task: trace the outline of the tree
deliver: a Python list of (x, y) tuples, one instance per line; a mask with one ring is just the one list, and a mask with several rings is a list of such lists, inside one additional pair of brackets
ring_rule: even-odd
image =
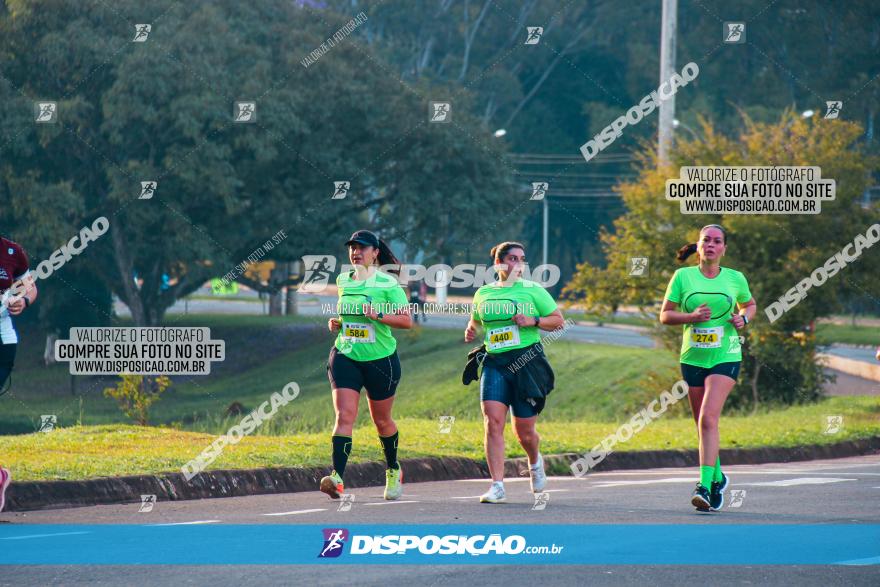
[[(732, 406), (763, 401), (794, 403), (818, 398), (824, 379), (821, 366), (815, 362), (816, 338), (809, 328), (815, 319), (839, 311), (845, 295), (880, 291), (880, 255), (871, 249), (773, 323), (768, 322), (763, 310), (878, 220), (875, 211), (863, 209), (859, 202), (870, 173), (877, 168), (877, 159), (866, 155), (859, 125), (839, 120), (810, 121), (789, 110), (774, 124), (756, 123), (745, 117), (743, 133), (736, 139), (726, 137), (707, 121), (702, 122), (702, 137), (678, 142), (670, 168), (658, 168), (652, 146), (646, 147), (637, 179), (618, 188), (629, 211), (615, 222), (615, 232), (602, 235), (607, 264), (602, 270), (585, 263), (566, 289), (592, 307), (607, 305), (607, 293), (590, 282), (594, 278), (610, 283), (620, 302), (658, 310), (667, 283), (676, 267), (673, 254), (685, 243), (695, 241), (701, 226), (711, 223), (721, 223), (729, 232), (726, 264), (746, 274), (759, 312), (749, 328), (742, 376), (738, 385), (745, 393), (731, 395)], [(677, 177), (680, 165), (732, 165), (821, 166), (822, 177), (836, 179), (836, 200), (824, 203), (819, 215), (682, 215), (677, 203), (664, 200), (666, 178)], [(628, 270), (630, 257), (649, 257), (650, 278), (630, 276)], [(680, 329), (663, 327), (659, 330), (669, 347), (677, 351)]]
[[(511, 199), (502, 146), (492, 142), (466, 109), (456, 113), (453, 124), (428, 124), (429, 88), (401, 84), (376, 54), (351, 35), (306, 68), (303, 57), (349, 20), (332, 12), (311, 10), (280, 0), (251, 3), (224, 0), (207, 4), (166, 1), (146, 5), (132, 0), (96, 5), (86, 12), (73, 0), (8, 1), (0, 19), (0, 97), (4, 102), (0, 139), (0, 195), (15, 206), (0, 206), (0, 220), (10, 221), (36, 258), (43, 258), (100, 214), (110, 219), (110, 232), (75, 260), (130, 308), (136, 325), (156, 325), (175, 300), (194, 291), (209, 278), (226, 274), (280, 229), (289, 235), (264, 258), (286, 263), (308, 253), (341, 250), (345, 235), (365, 225), (422, 247), (449, 247), (447, 240), (483, 232), (497, 221), (491, 215), (474, 212), (497, 209)], [(32, 107), (37, 99), (57, 101), (57, 123), (34, 125)], [(257, 117), (253, 124), (233, 121), (236, 101), (255, 101)], [(134, 23), (148, 23), (160, 13), (146, 41), (133, 43)], [(342, 201), (330, 199), (335, 180), (351, 181), (351, 195)], [(156, 181), (153, 197), (140, 199), (143, 181)]]

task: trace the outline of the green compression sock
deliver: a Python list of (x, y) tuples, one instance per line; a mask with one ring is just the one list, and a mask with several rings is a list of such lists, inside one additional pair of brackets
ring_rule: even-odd
[(715, 469), (715, 467), (711, 465), (700, 465), (700, 484), (707, 489), (707, 490), (711, 488), (711, 484), (713, 480)]
[(721, 469), (720, 456), (716, 460), (714, 471), (713, 481), (717, 482), (721, 482), (723, 477)]

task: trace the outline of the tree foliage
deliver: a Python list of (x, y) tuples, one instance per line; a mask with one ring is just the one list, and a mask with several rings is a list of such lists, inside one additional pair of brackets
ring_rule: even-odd
[[(356, 228), (370, 227), (419, 249), (449, 250), (449, 239), (483, 232), (497, 220), (479, 212), (509, 203), (508, 172), (501, 161), (502, 146), (480, 131), (465, 109), (454, 112), (453, 124), (428, 123), (430, 90), (402, 83), (355, 32), (307, 68), (300, 61), (349, 20), (331, 11), (303, 9), (288, 1), (187, 3), (123, 1), (91, 5), (87, 11), (71, 0), (7, 1), (0, 13), (0, 97), (4, 104), (0, 146), (0, 198), (0, 221), (6, 233), (25, 245), (36, 263), (99, 215), (110, 219), (111, 231), (75, 260), (92, 279), (120, 298), (130, 308), (136, 324), (156, 324), (174, 301), (234, 267), (280, 229), (289, 236), (266, 256), (266, 260), (290, 261), (308, 253), (342, 252), (344, 239)], [(33, 101), (52, 100), (59, 104), (56, 124), (34, 124)], [(233, 122), (235, 101), (256, 102), (256, 123)], [(147, 42), (132, 43), (136, 23), (153, 23)], [(351, 182), (349, 198), (331, 201), (335, 181)], [(142, 181), (158, 182), (151, 199), (139, 199)], [(108, 304), (107, 296), (82, 303)], [(71, 291), (85, 291), (69, 281)]]
[[(841, 310), (847, 297), (880, 291), (880, 254), (871, 248), (772, 324), (763, 313), (765, 308), (879, 220), (876, 209), (862, 208), (861, 197), (878, 160), (866, 154), (859, 125), (838, 120), (812, 122), (789, 110), (774, 125), (744, 119), (744, 132), (734, 139), (718, 132), (710, 122), (702, 120), (701, 137), (678, 143), (670, 167), (659, 167), (650, 147), (645, 152), (637, 180), (619, 187), (628, 212), (614, 222), (614, 232), (605, 231), (602, 240), (608, 266), (600, 269), (586, 262), (566, 288), (566, 293), (596, 309), (608, 310), (612, 304), (634, 304), (656, 313), (671, 275), (678, 266), (674, 254), (684, 244), (696, 241), (701, 226), (717, 222), (728, 230), (728, 249), (722, 264), (744, 272), (759, 310), (749, 327), (743, 369), (739, 384), (741, 391), (730, 396), (734, 406), (763, 401), (799, 402), (819, 397), (823, 381), (822, 367), (815, 362), (815, 338), (811, 328), (816, 319)], [(836, 180), (836, 200), (823, 202), (820, 215), (681, 215), (678, 202), (665, 201), (665, 179), (678, 176), (679, 167), (684, 166), (732, 165), (821, 166), (822, 177)], [(631, 257), (649, 257), (649, 277), (630, 276), (628, 268)], [(680, 329), (663, 327), (659, 333), (676, 353), (680, 342)], [(874, 297), (874, 311), (880, 309), (880, 302)]]

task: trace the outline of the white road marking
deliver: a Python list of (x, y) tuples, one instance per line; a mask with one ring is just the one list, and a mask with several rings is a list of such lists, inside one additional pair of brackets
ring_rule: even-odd
[[(482, 495), (477, 495), (473, 496), (453, 496), (448, 499), (459, 499), (463, 500), (470, 499), (479, 499)], [(569, 492), (569, 489), (548, 489), (541, 492), (541, 493), (560, 492)]]
[[(844, 473), (832, 471), (826, 472), (813, 469), (759, 469), (760, 465), (746, 465), (756, 470), (739, 470), (744, 465), (731, 465), (725, 466), (722, 462), (722, 469), (737, 475), (793, 475), (800, 474), (823, 475), (838, 475)], [(697, 470), (696, 466), (689, 469), (669, 469), (657, 471), (652, 470), (633, 472), (592, 472), (580, 478), (582, 479), (605, 477), (622, 477), (687, 474)], [(848, 471), (844, 474), (860, 476), (880, 476), (880, 473), (867, 473)], [(564, 477), (560, 480), (573, 479), (573, 477)]]
[[(514, 478), (503, 479), (505, 483), (520, 482), (528, 482), (530, 478), (526, 477), (518, 477)], [(482, 483), (488, 483), (491, 481), (488, 479), (463, 479), (454, 481), (461, 482), (465, 483), (469, 482)], [(571, 477), (562, 477), (559, 479), (571, 479)]]
[(303, 514), (320, 512), (327, 511), (326, 508), (317, 508), (315, 509), (310, 509), (291, 511), (287, 512), (273, 513), (266, 513), (261, 515), (268, 516), (282, 516)]
[(690, 477), (680, 477), (661, 479), (649, 480), (606, 482), (598, 483), (593, 486), (597, 488), (604, 487), (611, 487), (635, 485), (643, 485), (663, 483), (695, 483), (695, 475)]
[(865, 566), (870, 565), (876, 565), (880, 564), (880, 556), (867, 558), (856, 559), (845, 561), (841, 561), (833, 564)]
[(76, 535), (87, 534), (92, 533), (87, 531), (80, 531), (78, 532), (66, 532), (62, 533), (42, 534), (38, 534), (21, 536), (5, 537), (0, 539), (5, 540), (17, 540), (24, 539), (39, 538), (59, 536)]
[(222, 520), (199, 520), (195, 521), (174, 523), (154, 524), (148, 526), (163, 526), (186, 525), (196, 525), (201, 524), (220, 523)]
[(736, 483), (737, 487), (742, 486), (764, 486), (787, 487), (803, 485), (816, 485), (840, 482), (849, 481), (856, 481), (858, 479), (836, 478), (803, 477), (792, 479), (768, 482), (744, 483)]
[(399, 500), (395, 501), (390, 499), (389, 501), (370, 503), (364, 503), (359, 505), (372, 506), (377, 506), (394, 504), (409, 503), (421, 503), (417, 500)]

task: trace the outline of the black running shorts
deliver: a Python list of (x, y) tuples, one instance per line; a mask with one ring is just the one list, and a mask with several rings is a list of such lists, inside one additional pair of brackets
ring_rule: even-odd
[(362, 388), (366, 388), (369, 400), (377, 401), (387, 399), (395, 395), (396, 389), (401, 377), (401, 365), (396, 351), (387, 357), (369, 361), (355, 361), (341, 352), (334, 346), (330, 352), (327, 367), (328, 376), (332, 389), (347, 388), (360, 392)]
[(705, 379), (710, 375), (724, 375), (736, 381), (740, 370), (741, 362), (730, 362), (720, 363), (711, 367), (701, 367), (680, 363), (682, 375), (689, 387), (705, 387)]

